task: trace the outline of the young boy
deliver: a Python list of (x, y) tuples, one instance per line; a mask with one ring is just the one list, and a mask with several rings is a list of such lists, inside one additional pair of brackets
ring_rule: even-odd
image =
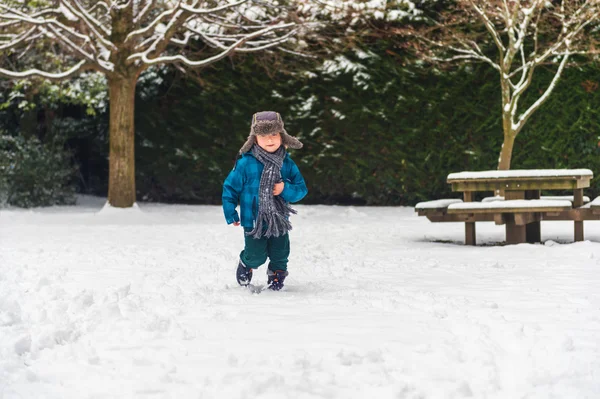
[[(289, 219), (290, 214), (297, 213), (288, 204), (302, 200), (307, 193), (305, 182), (298, 168), (286, 152), (286, 148), (300, 149), (303, 144), (285, 131), (283, 122), (279, 113), (270, 111), (253, 114), (250, 136), (239, 152), (240, 157), (224, 182), (222, 200), (225, 218), (228, 224), (242, 225), (245, 233), (245, 246), (241, 253), (236, 275), (238, 283), (245, 287), (251, 282), (253, 270), (259, 268), (269, 257), (268, 274), (268, 288), (280, 291), (288, 274), (287, 267), (290, 248), (288, 231), (292, 228)], [(240, 206), (241, 220), (236, 210), (238, 202)]]

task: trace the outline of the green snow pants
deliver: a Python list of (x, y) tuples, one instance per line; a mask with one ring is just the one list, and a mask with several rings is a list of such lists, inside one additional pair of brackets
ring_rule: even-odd
[(240, 254), (240, 258), (244, 265), (249, 268), (255, 269), (262, 265), (269, 257), (269, 263), (268, 268), (271, 270), (287, 270), (287, 266), (290, 250), (289, 233), (279, 237), (262, 238), (257, 239), (245, 234), (253, 229), (244, 227), (245, 247)]

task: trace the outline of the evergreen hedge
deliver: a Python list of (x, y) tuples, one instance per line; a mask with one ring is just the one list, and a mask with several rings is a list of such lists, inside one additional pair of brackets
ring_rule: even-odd
[(0, 134), (0, 203), (26, 208), (38, 206), (46, 206), (58, 204), (71, 204), (75, 203), (74, 187), (71, 183), (76, 169), (70, 164), (70, 154), (64, 150), (60, 143), (53, 142), (47, 143), (41, 143), (36, 137), (28, 139)]
[[(421, 200), (454, 196), (445, 180), (448, 173), (457, 171), (495, 169), (502, 140), (500, 93), (496, 72), (484, 65), (464, 66), (452, 72), (438, 72), (415, 66), (405, 66), (406, 60), (396, 54), (393, 45), (384, 43), (365, 59), (363, 53), (349, 50), (337, 72), (327, 71), (316, 72), (291, 79), (286, 74), (277, 74), (275, 79), (258, 73), (251, 63), (233, 68), (225, 63), (204, 77), (213, 84), (202, 87), (188, 81), (175, 82), (167, 78), (169, 89), (158, 103), (148, 102), (142, 110), (137, 131), (151, 145), (138, 151), (138, 189), (151, 200), (219, 203), (222, 181), (230, 169), (234, 158), (249, 129), (249, 118), (256, 110), (275, 109), (282, 113), (289, 133), (297, 136), (306, 144), (303, 149), (292, 152), (310, 188), (306, 203), (349, 203), (375, 205), (412, 205)], [(590, 168), (598, 174), (598, 113), (600, 97), (594, 82), (600, 81), (600, 70), (593, 64), (583, 68), (568, 70), (551, 98), (531, 119), (517, 139), (511, 168)], [(540, 71), (529, 92), (538, 94), (552, 78), (550, 71)], [(600, 184), (594, 180), (590, 195), (600, 193)], [(534, 100), (532, 96), (521, 101), (524, 106)], [(155, 115), (165, 115), (167, 107), (169, 117), (158, 119)]]

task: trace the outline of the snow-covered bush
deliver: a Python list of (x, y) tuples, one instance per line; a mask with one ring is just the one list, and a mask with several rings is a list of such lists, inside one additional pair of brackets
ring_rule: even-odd
[(58, 204), (71, 204), (75, 202), (74, 189), (71, 183), (76, 169), (70, 164), (70, 155), (59, 142), (43, 143), (36, 138), (26, 139), (20, 136), (14, 137), (0, 133), (0, 201), (5, 204), (28, 208), (38, 206), (46, 206)]

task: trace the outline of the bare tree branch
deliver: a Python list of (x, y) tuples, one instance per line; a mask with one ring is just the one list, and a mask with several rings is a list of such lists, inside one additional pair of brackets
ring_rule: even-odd
[(162, 23), (163, 19), (167, 17), (176, 13), (179, 7), (179, 3), (178, 6), (163, 12), (159, 15), (149, 24), (143, 28), (131, 32), (126, 36), (125, 42), (131, 41), (131, 40), (141, 36), (149, 32), (152, 32), (153, 30), (158, 24)]
[(3, 50), (12, 47), (16, 46), (27, 39), (29, 37), (38, 29), (34, 27), (29, 30), (24, 32), (19, 35), (15, 35), (15, 37), (9, 42), (0, 46), (0, 50)]
[(191, 14), (200, 15), (209, 14), (213, 14), (229, 9), (236, 7), (240, 5), (248, 2), (250, 0), (240, 0), (233, 3), (229, 3), (221, 6), (210, 9), (206, 9), (194, 8), (184, 3), (182, 3), (180, 7)]
[[(242, 34), (225, 36), (221, 35), (208, 35), (192, 28), (188, 28), (189, 31), (199, 36), (206, 43), (212, 47), (227, 51), (228, 47), (219, 41), (220, 40), (227, 42), (236, 42), (249, 36), (248, 34)], [(254, 41), (246, 40), (246, 45), (255, 46), (265, 46), (272, 47), (273, 44), (279, 44), (284, 42), (297, 33), (297, 28), (280, 37), (275, 36), (271, 39), (267, 39), (258, 41)], [(256, 51), (256, 48), (242, 48), (238, 47), (235, 51), (244, 52)], [(288, 28), (294, 26), (294, 24), (278, 25), (278, 29)], [(267, 29), (266, 32), (263, 28), (263, 31), (268, 33), (274, 31), (274, 29)], [(259, 34), (261, 37), (263, 34)]]
[[(233, 44), (227, 47), (224, 47), (216, 42), (212, 41), (217, 47), (224, 50), (218, 54), (200, 61), (192, 61), (181, 55), (159, 57), (151, 59), (148, 56), (152, 49), (150, 49), (143, 53), (134, 54), (128, 58), (130, 60), (141, 59), (145, 64), (150, 65), (161, 63), (173, 63), (180, 62), (191, 67), (199, 67), (207, 65), (225, 57), (250, 40), (256, 37), (259, 37), (270, 31), (281, 29), (285, 29), (297, 25), (294, 23), (288, 23), (267, 27), (263, 29), (247, 35), (237, 41)], [(260, 49), (271, 47), (281, 43), (279, 39), (278, 41), (274, 41), (269, 45), (264, 46)], [(258, 49), (253, 50), (257, 51)]]
[[(95, 18), (83, 8), (78, 0), (75, 0), (73, 5), (67, 0), (60, 0), (61, 4), (68, 8), (70, 12), (85, 21), (85, 22), (94, 33), (95, 34), (103, 39), (110, 35), (110, 28), (105, 26), (99, 21)], [(98, 32), (100, 29), (102, 33)]]
[[(0, 20), (6, 20), (15, 21), (18, 25), (18, 23), (22, 23), (34, 25), (39, 26), (45, 26), (54, 25), (62, 29), (72, 35), (80, 39), (85, 41), (89, 41), (89, 36), (82, 34), (78, 32), (74, 29), (65, 25), (61, 22), (55, 19), (32, 18), (26, 15), (20, 15), (18, 14), (0, 14)], [(0, 7), (4, 7), (1, 5), (0, 3)]]
[(563, 56), (563, 57), (558, 69), (549, 85), (542, 95), (538, 99), (535, 103), (530, 106), (523, 114), (519, 116), (518, 121), (514, 126), (515, 135), (518, 134), (524, 125), (534, 112), (547, 100), (554, 89), (564, 69), (566, 64), (569, 57), (569, 53)]
[(469, 2), (473, 8), (480, 16), (483, 21), (486, 28), (491, 35), (493, 39), (501, 54), (503, 54), (506, 50), (505, 46), (504, 46), (500, 37), (493, 23), (489, 19), (485, 12), (476, 5), (474, 1), (470, 0)]
[(136, 14), (134, 12), (134, 16), (133, 23), (136, 25), (140, 24), (148, 13), (155, 7), (154, 1), (152, 0), (146, 0), (145, 3), (144, 8)]
[(0, 68), (0, 76), (13, 79), (22, 79), (32, 77), (41, 77), (49, 80), (60, 81), (80, 73), (86, 70), (94, 69), (93, 65), (87, 64), (84, 59), (70, 69), (64, 72), (60, 73), (50, 73), (38, 70), (39, 69), (31, 69), (27, 71), (23, 72), (15, 72)]

